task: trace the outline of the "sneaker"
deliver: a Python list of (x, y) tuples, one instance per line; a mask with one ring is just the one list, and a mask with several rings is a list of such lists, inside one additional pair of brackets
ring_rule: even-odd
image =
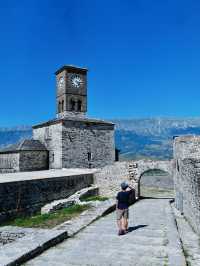
[(124, 235), (125, 234), (124, 230), (119, 230), (118, 235)]

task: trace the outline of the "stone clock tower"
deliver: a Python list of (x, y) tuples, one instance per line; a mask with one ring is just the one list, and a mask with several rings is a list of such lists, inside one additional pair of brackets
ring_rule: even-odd
[(114, 163), (115, 157), (114, 132), (114, 124), (106, 121), (87, 117), (86, 115), (87, 109), (87, 69), (68, 65), (66, 65), (55, 71), (56, 79), (56, 101), (57, 117), (53, 119), (37, 125), (33, 126), (33, 139), (41, 142), (47, 149), (49, 156), (49, 169), (74, 168), (100, 168), (106, 165)]
[(87, 69), (68, 65), (66, 65), (56, 71), (55, 76), (56, 74), (56, 102), (57, 118), (73, 117), (74, 116), (83, 117), (87, 111)]

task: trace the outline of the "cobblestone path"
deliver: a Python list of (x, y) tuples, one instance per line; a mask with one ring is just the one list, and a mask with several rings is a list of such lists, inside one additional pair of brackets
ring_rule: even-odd
[(130, 207), (130, 232), (123, 236), (117, 236), (116, 217), (116, 212), (112, 213), (98, 220), (89, 226), (72, 238), (67, 240), (53, 248), (50, 249), (34, 259), (26, 263), (26, 265), (33, 266), (53, 266), (57, 265), (76, 266), (105, 266), (129, 265), (138, 266), (168, 266), (168, 240), (167, 238), (169, 227), (166, 210), (169, 207), (168, 200), (164, 199), (143, 199)]

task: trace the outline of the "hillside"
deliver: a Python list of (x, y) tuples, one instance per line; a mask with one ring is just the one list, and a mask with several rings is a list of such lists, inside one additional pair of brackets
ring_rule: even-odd
[(27, 138), (31, 138), (32, 134), (32, 128), (28, 126), (17, 126), (19, 127), (7, 128), (0, 128), (0, 148), (7, 146), (7, 145), (15, 143), (20, 140)]
[(188, 134), (193, 134), (200, 135), (200, 118), (183, 119), (153, 118), (145, 119), (112, 120), (116, 125), (116, 145), (121, 151), (121, 158), (124, 159), (152, 158), (155, 159), (168, 159), (172, 158), (172, 146), (173, 136), (176, 136)]

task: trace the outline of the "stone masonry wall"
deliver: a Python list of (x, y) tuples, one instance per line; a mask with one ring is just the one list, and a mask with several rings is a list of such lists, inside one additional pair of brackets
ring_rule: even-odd
[(114, 164), (106, 166), (94, 174), (94, 180), (95, 184), (99, 187), (99, 190), (100, 194), (110, 197), (115, 197), (117, 192), (120, 190), (120, 184), (124, 181), (128, 181), (130, 184), (129, 176), (129, 172), (128, 167), (129, 163), (127, 162), (115, 162)]
[(63, 168), (100, 168), (113, 163), (115, 160), (114, 134), (114, 130), (109, 126), (98, 124), (88, 124), (85, 122), (76, 123), (70, 122), (66, 122), (63, 126), (62, 141), (63, 139), (62, 154), (62, 164)]
[(60, 177), (40, 179), (14, 182), (6, 182), (0, 184), (0, 222), (8, 219), (11, 217), (18, 216), (22, 214), (28, 214), (33, 213), (40, 210), (42, 206), (53, 201), (65, 198), (73, 194), (77, 191), (89, 186), (93, 183), (93, 174), (79, 174), (81, 175), (76, 175), (64, 177)]
[(20, 171), (32, 171), (43, 170), (47, 170), (49, 167), (49, 160), (48, 151), (21, 151), (20, 154), (19, 161), (19, 165)]
[(49, 152), (49, 168), (52, 169), (57, 169), (62, 168), (62, 125), (58, 123), (59, 124), (53, 124), (48, 126), (36, 128), (33, 129), (33, 138), (40, 141), (44, 144)]
[(162, 161), (142, 160), (134, 161), (115, 162), (114, 164), (106, 166), (94, 174), (95, 182), (100, 188), (100, 193), (104, 195), (112, 197), (116, 195), (117, 191), (120, 189), (120, 185), (123, 181), (127, 181), (135, 190), (136, 199), (140, 197), (140, 179), (143, 173), (147, 171), (155, 169), (159, 169), (167, 172), (172, 175), (172, 165), (173, 165), (172, 161)]
[(174, 172), (175, 194), (175, 204), (177, 209), (179, 209), (190, 223), (196, 232), (200, 234), (200, 136), (186, 136), (184, 137), (179, 137), (175, 138), (174, 145), (174, 159), (175, 165)]
[(0, 173), (4, 173), (17, 172), (19, 171), (19, 153), (11, 153), (9, 154), (0, 154)]

